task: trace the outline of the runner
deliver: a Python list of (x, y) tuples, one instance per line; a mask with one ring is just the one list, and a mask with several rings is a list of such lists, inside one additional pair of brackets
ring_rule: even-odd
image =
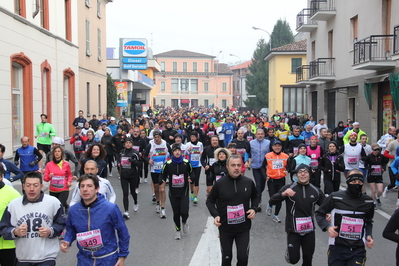
[(237, 265), (248, 265), (251, 220), (256, 217), (256, 209), (258, 205), (257, 191), (254, 182), (241, 174), (241, 168), (242, 160), (238, 155), (233, 155), (228, 159), (227, 164), (228, 174), (215, 183), (207, 199), (206, 204), (210, 213), (214, 218), (214, 224), (218, 226), (220, 237), (220, 243), (222, 255), (222, 265), (231, 265), (233, 254), (232, 249), (233, 241), (235, 241), (237, 249)]
[(305, 144), (305, 138), (299, 134), (301, 134), (301, 131), (299, 127), (293, 129), (293, 135), (288, 136), (288, 143), (286, 149), (286, 153), (291, 157), (293, 157), (297, 152), (299, 148), (300, 144)]
[(217, 160), (210, 168), (209, 175), (207, 178), (207, 194), (209, 194), (215, 182), (217, 181), (226, 174), (228, 173), (226, 165), (227, 161), (227, 159), (231, 156), (231, 152), (228, 149), (224, 148), (219, 148), (215, 150), (214, 158), (217, 158)]
[(81, 164), (80, 175), (84, 174), (85, 163), (90, 160), (94, 160), (98, 166), (98, 170), (97, 175), (98, 175), (104, 178), (107, 178), (107, 162), (104, 160), (106, 156), (106, 152), (103, 146), (103, 145), (96, 143), (89, 147), (87, 151), (85, 153), (85, 158), (81, 160)]
[(338, 153), (338, 145), (334, 141), (330, 142), (328, 151), (322, 156), (319, 166), (320, 170), (323, 172), (324, 186), (324, 193), (329, 196), (332, 192), (339, 191), (341, 180), (341, 172), (345, 171), (345, 166), (343, 156)]
[(303, 164), (308, 166), (310, 167), (311, 160), (309, 156), (306, 155), (307, 151), (307, 148), (305, 144), (301, 144), (297, 147), (298, 149), (296, 153), (295, 153), (293, 158), (290, 160), (289, 167), (290, 170), (289, 170), (291, 178), (291, 181), (294, 182), (298, 181), (297, 174), (296, 176), (298, 166)]
[[(201, 165), (204, 167), (205, 171), (206, 180), (208, 180), (210, 172), (210, 168), (216, 160), (214, 156), (215, 151), (219, 148), (219, 139), (217, 135), (215, 135), (210, 138), (211, 145), (205, 147), (203, 152), (201, 155)], [(209, 193), (212, 187), (208, 186), (209, 183), (207, 183), (207, 190), (206, 188), (207, 193)]]
[(198, 137), (197, 132), (194, 131), (190, 133), (190, 142), (186, 142), (187, 151), (188, 157), (189, 155), (189, 160), (192, 166), (193, 170), (190, 177), (191, 180), (190, 185), (190, 191), (191, 189), (190, 197), (191, 201), (195, 204), (199, 203), (198, 202), (199, 182), (201, 170), (201, 162), (200, 164), (201, 155), (203, 151), (203, 145), (198, 139)]
[(269, 201), (271, 205), (275, 205), (284, 201), (286, 202), (286, 210), (285, 229), (287, 233), (287, 242), (286, 261), (289, 263), (294, 264), (298, 263), (300, 256), (300, 248), (302, 248), (302, 255), (303, 261), (302, 266), (311, 266), (315, 247), (315, 224), (313, 216), (314, 216), (314, 208), (316, 204), (320, 206), (325, 197), (321, 190), (310, 183), (311, 170), (308, 165), (301, 164), (297, 167), (296, 172), (298, 179), (297, 181), (282, 187), (277, 193), (273, 195)]
[(343, 154), (344, 158), (345, 166), (345, 170), (344, 174), (346, 178), (348, 172), (351, 170), (355, 169), (359, 169), (359, 162), (362, 158), (367, 156), (365, 152), (360, 143), (357, 142), (357, 140), (358, 136), (356, 132), (351, 132), (349, 138), (349, 143), (347, 143), (341, 148), (340, 153)]
[(390, 180), (390, 184), (386, 187), (385, 188), (382, 195), (384, 197), (386, 197), (387, 192), (391, 189), (395, 187), (396, 180), (392, 171), (391, 166), (391, 165), (395, 159), (396, 154), (396, 150), (399, 145), (399, 139), (398, 141), (399, 133), (399, 129), (398, 129), (395, 131), (396, 139), (390, 142), (384, 152), (383, 155), (389, 159), (388, 166), (389, 176)]
[[(179, 144), (176, 143), (172, 145), (172, 154), (171, 159), (167, 161), (162, 170), (160, 177), (160, 183), (166, 183), (166, 180), (169, 179), (169, 199), (172, 207), (173, 213), (173, 218), (175, 225), (176, 232), (175, 237), (176, 241), (181, 239), (181, 228), (183, 229), (183, 233), (186, 234), (188, 233), (189, 226), (187, 222), (189, 215), (189, 189), (190, 175), (192, 171), (192, 167), (188, 160), (183, 157), (181, 149)], [(181, 227), (180, 219), (184, 225)]]
[(317, 143), (318, 140), (316, 136), (312, 136), (310, 139), (310, 144), (307, 148), (307, 154), (311, 159), (310, 167), (312, 170), (311, 183), (320, 189), (321, 185), (321, 169), (319, 169), (319, 164), (324, 152), (323, 150)]
[(383, 237), (392, 241), (398, 243), (396, 250), (396, 266), (399, 266), (399, 237), (397, 233), (397, 232), (399, 228), (399, 210), (397, 209), (391, 217), (388, 222), (383, 232)]
[[(52, 137), (56, 136), (56, 133), (52, 124), (48, 123), (47, 120), (48, 118), (46, 114), (42, 114), (40, 115), (41, 121), (41, 123), (37, 124), (36, 127), (36, 133), (35, 138), (37, 138), (37, 148), (41, 154), (42, 153), (47, 154), (50, 150), (52, 142)], [(43, 161), (39, 162), (39, 169), (41, 170), (42, 169), (42, 165)]]

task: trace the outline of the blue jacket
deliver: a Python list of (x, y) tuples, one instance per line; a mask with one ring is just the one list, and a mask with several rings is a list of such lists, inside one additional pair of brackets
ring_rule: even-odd
[[(82, 244), (77, 243), (79, 251), (77, 255), (78, 261), (78, 266), (93, 265), (94, 260), (93, 256), (97, 258), (96, 265), (101, 266), (115, 265), (119, 257), (126, 257), (129, 253), (129, 246), (130, 236), (121, 212), (116, 204), (109, 202), (105, 199), (104, 195), (97, 193), (97, 200), (88, 206), (83, 205), (82, 201), (72, 206), (69, 211), (66, 228), (67, 229), (64, 240), (71, 244), (77, 237), (76, 233), (81, 233), (99, 229), (101, 233), (101, 237), (103, 246), (93, 252), (83, 249), (84, 242), (81, 242)], [(88, 221), (90, 217), (90, 228), (88, 228)], [(107, 256), (106, 255), (115, 252), (114, 254)], [(106, 256), (99, 259), (100, 256)]]
[[(14, 180), (22, 179), (24, 176), (23, 172), (15, 166), (15, 164), (2, 158), (1, 160), (0, 158), (0, 163), (3, 163), (5, 170), (5, 172), (4, 177), (9, 180), (11, 181), (16, 181)], [(11, 176), (11, 174), (12, 172), (15, 176), (10, 180)]]
[(26, 146), (28, 147), (21, 147), (17, 149), (16, 154), (14, 161), (20, 160), (20, 170), (25, 172), (28, 171), (37, 171), (39, 168), (37, 162), (35, 165), (31, 166), (29, 165), (30, 163), (35, 161), (39, 161), (42, 159), (42, 155), (39, 153), (40, 155), (40, 159), (37, 154), (38, 152), (35, 151), (36, 148), (30, 145)]
[(251, 168), (256, 169), (262, 168), (262, 164), (265, 159), (265, 155), (269, 152), (270, 152), (270, 141), (266, 139), (264, 139), (261, 141), (257, 140), (259, 139), (255, 139), (250, 141), (250, 150), (249, 154), (250, 158), (252, 158), (251, 164)]
[(231, 123), (224, 123), (222, 126), (222, 131), (225, 135), (225, 139), (232, 139), (234, 134), (235, 134), (235, 128), (234, 124), (230, 122)]

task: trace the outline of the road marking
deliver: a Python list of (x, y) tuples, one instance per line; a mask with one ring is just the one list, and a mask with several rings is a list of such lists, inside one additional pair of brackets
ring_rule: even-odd
[(217, 228), (214, 224), (214, 218), (210, 216), (208, 218), (206, 226), (199, 242), (191, 260), (189, 266), (217, 266), (221, 264), (220, 251), (220, 245), (218, 237), (217, 237), (219, 232)]

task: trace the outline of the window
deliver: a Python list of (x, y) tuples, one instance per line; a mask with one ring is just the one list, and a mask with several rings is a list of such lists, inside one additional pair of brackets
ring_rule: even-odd
[(351, 31), (352, 37), (353, 42), (356, 42), (358, 38), (358, 15), (355, 16), (350, 19), (351, 23), (352, 33)]
[(72, 27), (71, 10), (71, 1), (73, 0), (65, 0), (65, 37), (68, 41), (72, 41), (72, 33), (71, 31)]
[(329, 58), (333, 58), (333, 30), (330, 30), (328, 33), (328, 54)]
[(48, 0), (40, 0), (40, 13), (41, 27), (45, 28), (45, 29), (49, 30), (49, 5)]
[(86, 7), (90, 8), (90, 0), (85, 0), (85, 3)]
[(209, 72), (209, 62), (205, 62), (204, 65), (204, 72)]
[(173, 62), (173, 72), (177, 72), (177, 62)]
[(99, 113), (98, 111), (98, 116), (100, 116), (101, 112), (102, 114), (101, 109), (101, 86), (99, 83), (98, 88), (98, 107)]
[(174, 78), (171, 79), (172, 85), (171, 83), (172, 87), (172, 91), (178, 91), (179, 89), (179, 80)]
[(198, 71), (197, 68), (197, 62), (193, 62), (193, 72), (197, 72)]
[(181, 79), (180, 82), (181, 91), (188, 91), (189, 89), (189, 79)]
[(42, 75), (42, 113), (47, 114), (48, 118), (48, 122), (51, 123), (52, 106), (51, 95), (51, 67), (46, 59), (41, 65)]
[(165, 99), (161, 99), (161, 106), (165, 106)]
[(26, 4), (25, 0), (14, 0), (14, 12), (19, 15), (25, 18), (26, 18)]
[(75, 129), (69, 125), (72, 124), (75, 116), (75, 73), (71, 70), (73, 69), (68, 68), (63, 71), (64, 78), (63, 89), (63, 118), (65, 122), (64, 125), (64, 139), (68, 139), (74, 133)]
[(183, 72), (187, 72), (187, 62), (183, 62)]
[(207, 107), (209, 106), (209, 100), (205, 99), (204, 102), (204, 106)]
[(222, 84), (222, 91), (225, 92), (227, 91), (227, 84), (228, 83), (224, 82)]
[(190, 80), (191, 90), (193, 92), (198, 92), (198, 80), (196, 79), (192, 79)]
[(102, 51), (101, 46), (101, 29), (98, 29), (98, 33), (97, 31), (98, 37), (98, 61), (102, 61), (102, 57), (101, 55)]
[(227, 100), (222, 100), (222, 108), (226, 108), (227, 106)]
[(161, 64), (161, 72), (165, 72), (165, 62), (162, 61)]
[(86, 54), (87, 56), (91, 56), (90, 51), (90, 21), (88, 20), (86, 20)]
[(161, 91), (165, 91), (166, 87), (166, 83), (165, 82), (161, 82)]
[(204, 92), (208, 92), (209, 90), (209, 83), (207, 82), (205, 83), (204, 84)]
[(291, 73), (296, 73), (296, 70), (298, 66), (299, 68), (302, 64), (302, 58), (292, 58), (291, 61)]
[(87, 105), (86, 109), (87, 115), (90, 115), (90, 99), (89, 95), (91, 95), (90, 92), (90, 84), (91, 83), (87, 82), (86, 87), (86, 105)]
[(101, 18), (101, 1), (99, 0), (97, 0), (97, 14), (98, 18)]
[(22, 98), (23, 92), (23, 69), (20, 65), (13, 63), (12, 65), (11, 76), (12, 98), (12, 114), (13, 128), (12, 126), (13, 132), (13, 146), (14, 150), (20, 147), (20, 140), (23, 135), (24, 137), (23, 116), (23, 96)]
[(296, 88), (284, 87), (283, 90), (283, 96), (284, 100), (283, 105), (283, 112), (295, 112), (302, 113), (305, 111), (306, 103), (306, 93), (305, 88)]

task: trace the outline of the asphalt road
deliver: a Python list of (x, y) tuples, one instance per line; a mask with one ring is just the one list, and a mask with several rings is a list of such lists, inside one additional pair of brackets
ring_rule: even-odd
[[(190, 229), (188, 234), (183, 236), (181, 240), (174, 240), (174, 227), (171, 207), (167, 198), (166, 210), (167, 218), (161, 220), (155, 210), (155, 206), (152, 201), (151, 183), (140, 185), (139, 203), (140, 207), (137, 213), (132, 212), (132, 200), (130, 196), (131, 210), (131, 218), (126, 221), (131, 236), (130, 243), (130, 254), (127, 258), (125, 265), (164, 265), (168, 266), (191, 265), (220, 265), (219, 261), (220, 255), (216, 227), (212, 225), (212, 220), (205, 205), (205, 177), (203, 171), (201, 172), (199, 203), (196, 207), (190, 204), (190, 214), (189, 221)], [(286, 234), (284, 230), (285, 203), (279, 215), (283, 222), (279, 224), (273, 222), (271, 217), (267, 216), (264, 211), (258, 213), (251, 230), (250, 251), (249, 265), (289, 265), (284, 258), (286, 247)], [(383, 206), (375, 213), (373, 234), (375, 242), (374, 248), (367, 251), (367, 265), (391, 266), (395, 264), (395, 256), (396, 244), (385, 239), (381, 235), (390, 215), (394, 212), (397, 195), (397, 190), (392, 190), (386, 197), (381, 199)], [(316, 228), (316, 248), (312, 265), (326, 265), (328, 242), (327, 233)], [(57, 261), (57, 266), (65, 266), (76, 265), (76, 256), (77, 250), (75, 241), (67, 254), (60, 252)], [(117, 194), (116, 204), (122, 209), (122, 192), (115, 168), (112, 175), (109, 179)], [(269, 197), (266, 190), (263, 197), (265, 202)], [(252, 172), (247, 170), (246, 175), (252, 178)], [(16, 182), (15, 186), (20, 192), (20, 183)], [(389, 177), (385, 176), (383, 180), (387, 183)]]

